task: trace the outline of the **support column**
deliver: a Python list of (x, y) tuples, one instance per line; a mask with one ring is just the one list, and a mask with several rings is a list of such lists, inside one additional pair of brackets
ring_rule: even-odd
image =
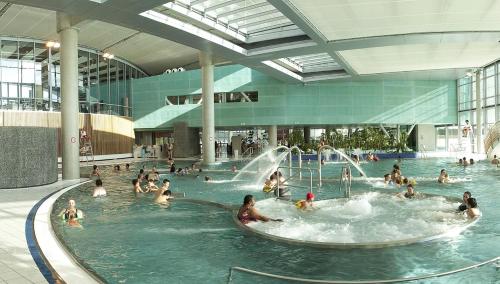
[(277, 127), (276, 125), (273, 125), (269, 126), (268, 134), (269, 138), (269, 146), (274, 147), (272, 148), (277, 147)]
[(202, 79), (202, 133), (203, 159), (202, 163), (205, 165), (209, 165), (215, 163), (215, 140), (214, 104), (214, 67), (211, 54), (208, 54), (204, 52), (200, 52), (199, 59), (201, 67)]
[(303, 132), (304, 130), (304, 139), (305, 143), (310, 143), (311, 129), (309, 126), (305, 126)]
[(481, 90), (480, 85), (481, 81), (480, 75), (480, 71), (477, 71), (476, 74), (476, 107), (476, 132), (475, 130), (476, 136), (476, 152), (480, 154), (484, 153), (483, 148), (482, 125), (483, 123), (482, 103), (481, 96)]
[(62, 147), (62, 176), (64, 180), (76, 179), (80, 179), (79, 144), (79, 116), (78, 93), (78, 30), (71, 25), (71, 17), (63, 13), (57, 12), (57, 30), (59, 34), (61, 43), (60, 50), (61, 94), (61, 123), (62, 137), (61, 141)]

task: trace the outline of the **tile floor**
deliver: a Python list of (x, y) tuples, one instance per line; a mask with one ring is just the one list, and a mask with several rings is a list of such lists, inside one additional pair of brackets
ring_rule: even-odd
[(0, 189), (0, 283), (10, 283), (14, 284), (29, 283), (47, 283), (43, 275), (41, 274), (30, 253), (25, 235), (25, 223), (28, 215), (33, 206), (42, 198), (55, 191), (79, 182), (79, 180), (73, 181), (59, 181), (53, 184), (44, 186), (26, 188), (8, 189)]

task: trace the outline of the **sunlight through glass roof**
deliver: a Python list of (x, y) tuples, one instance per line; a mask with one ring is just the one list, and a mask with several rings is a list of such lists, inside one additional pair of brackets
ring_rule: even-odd
[(242, 42), (247, 43), (303, 35), (305, 34), (298, 27), (279, 11), (266, 1), (258, 0), (177, 0), (155, 8), (154, 11), (186, 21), (204, 30), (209, 30), (227, 39), (232, 40), (236, 39)]

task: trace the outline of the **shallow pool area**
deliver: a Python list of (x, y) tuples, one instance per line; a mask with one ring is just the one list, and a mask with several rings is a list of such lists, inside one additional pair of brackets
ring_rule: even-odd
[[(430, 195), (418, 200), (399, 200), (394, 196), (404, 190), (383, 184), (382, 174), (389, 173), (395, 160), (361, 164), (369, 179), (355, 177), (352, 187), (353, 197), (349, 200), (342, 200), (338, 180), (342, 164), (327, 164), (322, 167), (323, 185), (319, 190), (314, 179), (317, 210), (313, 212), (298, 212), (291, 203), (279, 202), (265, 194), (249, 180), (232, 181), (235, 174), (230, 171), (232, 162), (205, 169), (202, 173), (179, 176), (161, 173), (161, 179), (170, 178), (172, 191), (185, 193), (187, 199), (178, 198), (168, 206), (153, 204), (153, 193), (135, 195), (132, 191), (131, 179), (135, 177), (143, 164), (133, 164), (130, 172), (113, 173), (111, 168), (103, 168), (103, 182), (109, 196), (96, 199), (91, 197), (93, 184), (86, 184), (64, 193), (54, 205), (52, 220), (56, 235), (86, 268), (111, 283), (227, 283), (230, 267), (238, 266), (270, 273), (310, 279), (345, 280), (378, 280), (404, 278), (449, 271), (478, 263), (500, 255), (495, 248), (500, 239), (498, 221), (500, 210), (497, 205), (499, 198), (495, 189), (500, 177), (500, 170), (483, 161), (469, 167), (457, 166), (453, 159), (424, 159), (420, 160), (403, 160), (399, 163), (404, 176), (416, 179), (415, 191)], [(242, 229), (234, 222), (233, 217), (246, 194), (253, 194), (258, 201), (257, 206), (261, 213), (286, 220), (282, 223), (258, 223), (250, 226), (261, 227), (284, 237), (305, 238), (314, 241), (325, 240), (339, 242), (394, 240), (403, 237), (435, 235), (466, 226), (467, 220), (454, 212), (462, 193), (469, 190), (478, 201), (483, 216), (460, 233), (450, 234), (434, 240), (392, 247), (365, 249), (328, 249), (271, 240)], [(432, 279), (432, 283), (492, 283), (500, 281), (500, 276), (493, 264), (469, 271)], [(77, 208), (85, 212), (81, 228), (69, 228), (57, 215), (70, 198), (77, 200)], [(233, 272), (231, 283), (286, 283), (262, 276)], [(292, 199), (304, 199), (309, 181), (306, 174), (302, 180), (294, 179), (288, 183), (306, 188), (292, 187)], [(437, 177), (442, 167), (447, 169), (454, 184), (437, 184)], [(308, 226), (315, 222), (331, 218), (343, 226)], [(304, 230), (285, 229), (281, 226), (298, 224)], [(209, 175), (214, 182), (203, 182), (204, 175)], [(317, 164), (312, 162), (303, 166), (316, 168)], [(188, 166), (192, 162), (178, 162), (182, 166)], [(166, 164), (159, 164), (160, 171), (166, 169)], [(202, 203), (195, 200), (211, 201), (216, 203)], [(148, 162), (145, 169), (150, 169), (153, 164)], [(306, 220), (302, 214), (313, 214)]]

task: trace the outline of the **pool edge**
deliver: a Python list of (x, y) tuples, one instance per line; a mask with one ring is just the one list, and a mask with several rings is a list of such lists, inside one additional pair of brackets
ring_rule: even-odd
[(53, 207), (54, 202), (63, 194), (68, 191), (83, 184), (91, 182), (93, 180), (87, 180), (64, 188), (45, 197), (37, 209), (33, 221), (33, 231), (34, 239), (41, 255), (42, 255), (45, 262), (61, 280), (67, 283), (103, 283), (103, 280), (93, 273), (89, 271), (69, 252), (65, 246), (57, 237), (53, 229), (50, 217)]

